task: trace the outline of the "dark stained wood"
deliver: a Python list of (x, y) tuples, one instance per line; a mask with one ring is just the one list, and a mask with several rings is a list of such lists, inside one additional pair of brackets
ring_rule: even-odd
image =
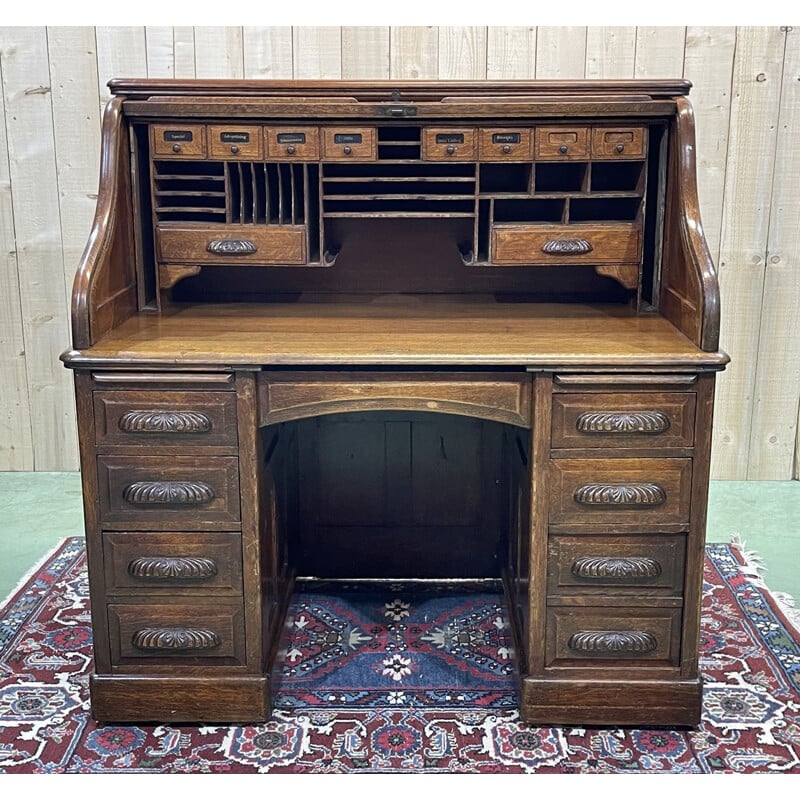
[(687, 81), (199, 81), (115, 80), (105, 120), (98, 212), (73, 290), (73, 348), (61, 357), (75, 373), (94, 641), (93, 716), (107, 722), (260, 722), (270, 717), (270, 679), (295, 578), (480, 580), (504, 583), (520, 681), (521, 719), (528, 724), (691, 726), (700, 720), (699, 619), (715, 374), (729, 359), (717, 350), (720, 295), (699, 219), (693, 131)]
[(340, 373), (259, 373), (260, 424), (270, 424), (325, 414), (370, 410), (425, 411), (442, 414), (456, 414), (530, 427), (530, 379), (527, 375), (502, 374), (453, 374), (435, 379), (410, 373), (352, 374)]

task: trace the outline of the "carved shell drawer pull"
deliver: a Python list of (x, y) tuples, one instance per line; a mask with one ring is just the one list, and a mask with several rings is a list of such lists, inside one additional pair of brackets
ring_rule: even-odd
[(193, 580), (206, 579), (216, 576), (218, 572), (217, 565), (213, 559), (202, 557), (140, 557), (131, 561), (128, 566), (128, 572), (131, 576), (142, 579)]
[(577, 652), (599, 654), (612, 653), (648, 653), (656, 650), (658, 644), (655, 635), (648, 631), (628, 630), (621, 631), (579, 631), (571, 636), (568, 643), (570, 649)]
[(126, 486), (123, 492), (123, 499), (130, 504), (139, 505), (203, 505), (212, 501), (216, 497), (212, 487), (202, 482), (180, 481), (139, 481)]
[(632, 506), (637, 507), (662, 505), (666, 500), (666, 491), (657, 484), (649, 483), (637, 483), (635, 484), (588, 484), (578, 487), (573, 495), (576, 502), (582, 505), (590, 507), (607, 506)]
[(659, 577), (662, 573), (662, 568), (660, 563), (654, 559), (647, 557), (623, 557), (598, 556), (594, 557), (583, 557), (575, 560), (571, 568), (571, 573), (577, 577), (589, 579), (613, 579), (654, 578)]
[(211, 421), (207, 415), (201, 412), (188, 411), (143, 410), (127, 412), (120, 417), (118, 425), (122, 431), (133, 433), (178, 433), (195, 434), (210, 433), (212, 426)]
[(628, 411), (588, 412), (581, 414), (576, 421), (576, 427), (579, 432), (591, 434), (660, 434), (666, 432), (670, 427), (670, 420), (662, 411)]
[(591, 252), (593, 248), (590, 242), (585, 239), (579, 238), (573, 239), (556, 239), (548, 240), (541, 248), (543, 252), (549, 255), (581, 255)]
[(208, 650), (218, 647), (221, 643), (221, 637), (214, 631), (209, 629), (193, 628), (168, 628), (154, 627), (140, 629), (133, 634), (132, 639), (133, 646), (140, 650), (148, 651), (163, 650), (173, 651), (196, 650)]
[(207, 252), (217, 255), (238, 256), (250, 255), (257, 252), (258, 248), (257, 244), (252, 241), (244, 239), (217, 239), (209, 242), (206, 247)]

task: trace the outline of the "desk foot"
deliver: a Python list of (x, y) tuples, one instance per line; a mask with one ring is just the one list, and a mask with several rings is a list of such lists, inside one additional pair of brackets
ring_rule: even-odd
[(702, 683), (701, 679), (674, 681), (654, 681), (621, 680), (592, 681), (545, 679), (525, 677), (522, 682), (521, 716), (529, 724), (597, 726), (639, 725), (665, 727), (694, 727), (700, 723), (702, 705)]
[(95, 720), (102, 722), (199, 722), (250, 723), (268, 720), (271, 714), (270, 683), (268, 676), (200, 677), (196, 676), (178, 677), (145, 677), (134, 675), (92, 675), (90, 681), (92, 713)]

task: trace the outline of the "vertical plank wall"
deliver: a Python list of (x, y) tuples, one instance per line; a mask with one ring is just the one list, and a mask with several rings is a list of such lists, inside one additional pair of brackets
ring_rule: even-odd
[(455, 79), (687, 77), (696, 85), (692, 93), (698, 125), (697, 153), (704, 228), (721, 275), (723, 306), (722, 345), (734, 359), (719, 384), (713, 474), (718, 479), (798, 479), (798, 416), (800, 404), (800, 29), (773, 27), (227, 27), (0, 27), (0, 470), (77, 470), (77, 451), (71, 377), (57, 359), (69, 341), (68, 300), (72, 277), (89, 230), (97, 191), (100, 116), (110, 77), (353, 78)]

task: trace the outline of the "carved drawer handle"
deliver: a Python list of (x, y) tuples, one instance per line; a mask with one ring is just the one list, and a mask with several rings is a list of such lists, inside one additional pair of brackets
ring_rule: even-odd
[(154, 579), (199, 580), (213, 577), (218, 574), (217, 564), (213, 559), (201, 557), (140, 557), (131, 561), (128, 566), (128, 572), (131, 576), (142, 579)]
[(190, 434), (203, 433), (210, 433), (212, 426), (210, 418), (202, 412), (180, 411), (144, 410), (144, 411), (128, 411), (119, 418), (118, 426), (122, 431), (133, 433), (186, 433)]
[(578, 631), (569, 638), (568, 647), (574, 651), (584, 653), (648, 653), (656, 650), (658, 644), (655, 635), (647, 631), (629, 630), (631, 631)]
[(126, 486), (122, 494), (124, 500), (129, 503), (137, 505), (201, 505), (211, 502), (216, 496), (211, 486), (201, 482), (179, 481), (139, 481)]
[(669, 430), (671, 424), (669, 419), (662, 411), (639, 411), (635, 412), (615, 411), (607, 412), (587, 412), (582, 414), (577, 418), (576, 425), (577, 430), (583, 433), (596, 434), (660, 434)]
[(221, 643), (221, 637), (214, 630), (195, 628), (159, 628), (144, 628), (136, 631), (132, 637), (132, 645), (142, 651), (166, 650), (173, 651), (196, 650), (208, 650), (218, 647)]
[(579, 255), (591, 252), (593, 248), (590, 242), (584, 239), (556, 239), (548, 240), (541, 248), (544, 253), (552, 255)]
[(575, 491), (573, 496), (575, 501), (581, 505), (590, 506), (657, 506), (663, 504), (667, 498), (665, 490), (657, 484), (649, 483), (638, 483), (634, 484), (588, 484), (578, 487)]
[(662, 568), (660, 563), (654, 559), (647, 557), (585, 557), (575, 560), (571, 568), (571, 573), (577, 577), (591, 579), (610, 579), (651, 578), (659, 577), (662, 573)]
[(218, 255), (228, 255), (232, 256), (253, 254), (257, 252), (258, 248), (255, 242), (244, 239), (218, 239), (210, 241), (206, 248), (208, 252)]

